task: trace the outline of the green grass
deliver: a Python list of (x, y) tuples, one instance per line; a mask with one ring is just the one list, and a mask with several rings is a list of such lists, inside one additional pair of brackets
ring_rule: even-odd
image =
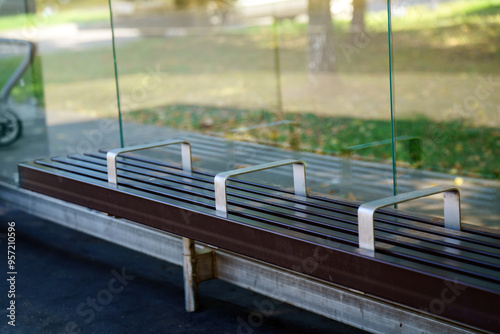
[[(405, 18), (396, 18), (394, 24), (394, 49), (395, 71), (402, 71), (461, 73), (493, 73), (500, 60), (500, 15), (495, 10), (500, 4), (500, 0), (492, 2), (491, 8), (487, 6), (490, 2), (486, 0), (464, 1), (440, 6), (438, 11), (430, 11), (423, 7), (418, 10), (410, 10)], [(117, 46), (117, 58), (120, 76), (144, 73), (147, 64), (157, 64), (170, 73), (186, 74), (236, 70), (241, 71), (252, 71), (259, 70), (274, 71), (273, 52), (274, 43), (272, 27), (251, 27), (230, 30), (221, 34), (193, 35), (172, 39), (150, 38)], [(387, 24), (383, 14), (369, 15), (367, 21), (369, 45), (346, 58), (341, 46), (349, 43), (348, 22), (335, 20), (337, 64), (337, 73), (387, 73)], [(45, 73), (49, 83), (74, 82), (77, 75), (80, 80), (97, 80), (109, 77), (112, 61), (110, 48), (96, 48), (83, 52), (67, 51), (45, 55), (44, 60), (48, 66), (59, 70)], [(304, 71), (306, 63), (307, 25), (284, 20), (278, 25), (281, 68), (285, 70)], [(91, 58), (93, 66), (88, 66)], [(462, 36), (465, 40), (458, 40)]]
[[(283, 125), (244, 131), (235, 134), (233, 130), (251, 125), (262, 125), (280, 120), (275, 113), (264, 110), (248, 110), (190, 105), (169, 105), (169, 106), (138, 110), (127, 114), (127, 119), (143, 124), (149, 124), (224, 136), (228, 139), (235, 139), (263, 143), (290, 149), (297, 149), (323, 154), (346, 156), (353, 146), (375, 144), (390, 138), (391, 125), (388, 120), (364, 120), (356, 118), (320, 116), (311, 113), (287, 114), (282, 118), (292, 121), (296, 125)], [(500, 178), (500, 130), (487, 127), (476, 127), (464, 121), (437, 122), (424, 117), (417, 117), (412, 119), (398, 120), (399, 133), (421, 139), (421, 159), (415, 161), (411, 155), (415, 153), (410, 151), (406, 142), (398, 143), (397, 156), (399, 165), (409, 167), (445, 172), (463, 176), (491, 178)], [(390, 144), (352, 151), (351, 158), (356, 159), (362, 158), (374, 161), (389, 161), (391, 157)]]
[(79, 8), (80, 9), (62, 11), (56, 12), (52, 15), (48, 16), (39, 13), (35, 14), (22, 14), (2, 17), (0, 21), (0, 31), (10, 30), (27, 29), (30, 31), (38, 27), (43, 27), (69, 23), (79, 23), (79, 24), (91, 22), (109, 20), (109, 12), (105, 8), (100, 10), (87, 10)]

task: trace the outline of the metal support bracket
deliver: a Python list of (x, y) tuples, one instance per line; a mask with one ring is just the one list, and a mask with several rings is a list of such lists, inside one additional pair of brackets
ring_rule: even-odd
[(196, 259), (197, 283), (202, 282), (216, 278), (215, 259), (215, 254), (213, 249), (205, 247), (200, 248), (196, 249)]
[(116, 159), (118, 155), (123, 153), (165, 146), (177, 144), (181, 144), (181, 149), (182, 167), (184, 171), (191, 173), (192, 169), (192, 165), (191, 150), (190, 143), (184, 140), (174, 139), (170, 140), (164, 141), (148, 144), (133, 146), (116, 149), (111, 150), (107, 152), (107, 163), (108, 183), (116, 185), (117, 183), (117, 176)]
[(193, 312), (197, 310), (199, 306), (199, 288), (198, 283), (208, 280), (216, 278), (215, 269), (215, 255), (213, 250), (205, 247), (203, 248), (196, 249), (196, 245), (194, 240), (187, 238), (183, 238), (183, 268), (184, 280), (185, 302), (186, 311)]
[(198, 282), (196, 268), (196, 257), (195, 244), (194, 240), (187, 238), (183, 238), (183, 267), (184, 281), (185, 303), (185, 307), (187, 312), (194, 312), (199, 306), (199, 299)]
[(359, 248), (371, 251), (375, 251), (374, 238), (374, 217), (375, 211), (383, 207), (405, 202), (416, 199), (440, 193), (444, 193), (444, 224), (446, 228), (457, 230), (461, 230), (460, 194), (458, 189), (454, 187), (442, 186), (436, 186), (434, 187), (418, 190), (362, 204), (358, 210)]
[(300, 160), (286, 159), (279, 161), (261, 164), (244, 168), (219, 173), (215, 176), (214, 181), (215, 198), (217, 215), (224, 217), (227, 217), (227, 201), (226, 182), (229, 177), (250, 173), (263, 170), (293, 164), (293, 169), (294, 187), (295, 195), (307, 197), (305, 167), (305, 163)]

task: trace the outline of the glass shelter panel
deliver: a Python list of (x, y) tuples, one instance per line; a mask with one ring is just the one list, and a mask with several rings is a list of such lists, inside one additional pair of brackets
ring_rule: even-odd
[[(373, 199), (392, 194), (391, 146), (384, 142), (391, 139), (387, 45), (387, 18), (385, 2), (362, 2), (362, 7), (349, 1), (307, 0), (279, 0), (257, 1), (234, 0), (208, 1), (129, 1), (127, 6), (112, 0), (115, 34), (130, 32), (137, 36), (134, 40), (116, 45), (125, 145), (176, 137), (190, 141), (193, 149), (194, 167), (216, 172), (287, 158), (304, 159), (307, 163), (308, 185), (312, 191), (361, 200)], [(247, 175), (257, 181), (291, 185), (289, 172), (279, 170)], [(178, 148), (166, 148), (174, 162), (179, 161)]]
[(17, 162), (61, 154), (83, 153), (107, 146), (119, 145), (119, 133), (113, 64), (109, 8), (107, 0), (86, 1), (80, 0), (69, 1), (5, 0), (0, 3), (0, 88), (2, 92), (0, 103), (0, 156), (1, 160), (0, 175), (4, 181), (13, 182), (17, 181)]
[[(499, 221), (498, 192), (500, 185), (500, 71), (499, 63), (500, 59), (500, 1), (479, 0), (471, 1), (402, 1), (394, 2), (392, 6), (395, 86), (395, 113), (397, 121), (397, 137), (409, 138), (404, 142), (398, 142), (397, 156), (398, 170), (398, 192), (440, 184), (455, 185), (461, 189), (464, 221), (479, 225), (500, 228)], [(441, 209), (423, 201), (401, 206), (404, 208), (438, 215)]]

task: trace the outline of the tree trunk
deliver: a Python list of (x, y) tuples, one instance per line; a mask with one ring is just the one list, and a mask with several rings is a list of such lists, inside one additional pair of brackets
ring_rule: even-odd
[(314, 75), (315, 73), (324, 72), (331, 72), (335, 70), (335, 62), (336, 60), (334, 48), (332, 18), (330, 8), (330, 0), (309, 0), (308, 15), (309, 13), (309, 22), (307, 60), (307, 65), (309, 73)]
[(365, 32), (365, 16), (366, 0), (353, 0), (353, 15), (351, 23), (351, 32), (352, 34), (356, 34)]

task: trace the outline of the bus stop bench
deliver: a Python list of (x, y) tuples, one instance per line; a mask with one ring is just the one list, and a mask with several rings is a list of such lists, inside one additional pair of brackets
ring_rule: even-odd
[[(22, 188), (123, 218), (183, 237), (187, 254), (195, 248), (193, 240), (272, 264), (321, 281), (338, 285), (368, 296), (380, 298), (400, 307), (411, 308), (429, 316), (456, 322), (483, 331), (500, 332), (500, 235), (461, 223), (459, 194), (456, 188), (435, 187), (362, 204), (334, 198), (307, 194), (304, 162), (297, 160), (285, 160), (214, 174), (193, 169), (191, 165), (190, 144), (182, 140), (171, 140), (152, 144), (86, 154), (75, 154), (19, 164), (20, 184)], [(436, 193), (444, 193), (444, 220), (380, 208)], [(294, 192), (238, 179), (236, 175), (268, 170), (287, 165), (293, 165)], [(128, 152), (166, 145), (181, 145), (181, 168)], [(197, 275), (188, 256), (185, 267), (189, 275)]]

